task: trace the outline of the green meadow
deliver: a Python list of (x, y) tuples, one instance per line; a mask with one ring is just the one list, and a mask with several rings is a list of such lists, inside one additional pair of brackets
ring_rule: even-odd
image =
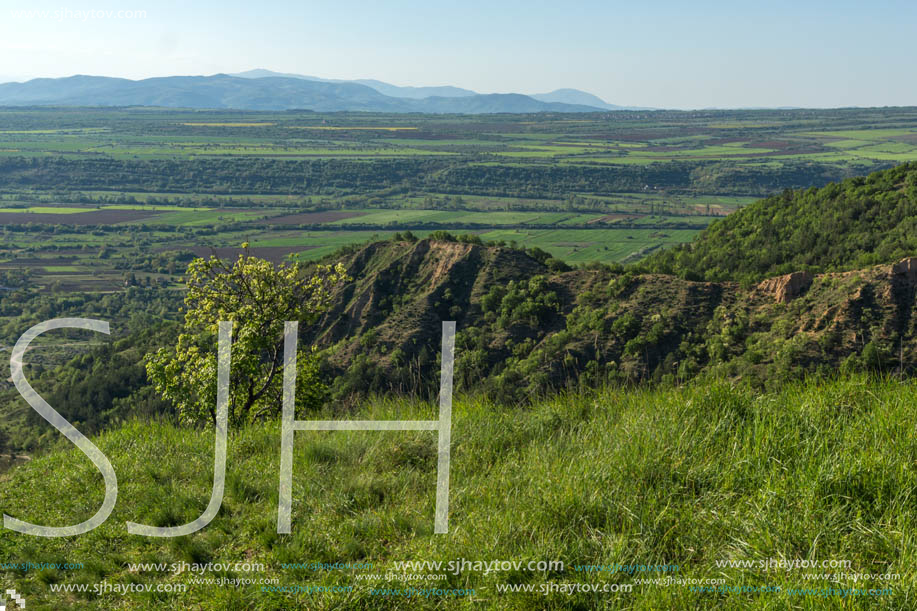
[[(65, 603), (84, 609), (143, 609), (166, 605), (203, 609), (471, 609), (906, 609), (916, 593), (913, 531), (917, 530), (917, 443), (913, 434), (917, 397), (914, 382), (859, 376), (791, 383), (778, 392), (762, 393), (709, 379), (680, 389), (575, 391), (524, 407), (509, 407), (466, 396), (456, 398), (453, 414), (448, 537), (432, 533), (436, 479), (436, 438), (431, 432), (301, 432), (295, 436), (292, 535), (276, 534), (280, 434), (278, 424), (230, 431), (225, 498), (214, 521), (194, 535), (171, 540), (128, 535), (125, 520), (166, 527), (194, 520), (208, 503), (213, 477), (213, 432), (136, 421), (94, 439), (118, 472), (119, 500), (106, 524), (85, 535), (57, 540), (0, 534), (0, 554), (9, 562), (83, 563), (81, 569), (4, 570), (32, 609), (53, 609)], [(47, 525), (63, 525), (87, 519), (101, 503), (103, 486), (98, 472), (79, 451), (60, 449), (3, 474), (5, 514)], [(378, 398), (361, 404), (351, 416), (362, 419), (435, 419), (432, 405)], [(394, 563), (464, 560), (562, 561), (545, 570), (404, 569)], [(62, 592), (62, 588), (103, 583), (187, 585), (182, 594)], [(258, 565), (254, 571), (231, 568), (205, 573), (132, 567), (136, 563), (238, 564)], [(397, 597), (390, 589), (409, 587), (459, 591), (463, 594)], [(775, 568), (779, 561), (842, 563), (843, 569)], [(597, 584), (614, 592), (562, 593), (561, 584)], [(360, 569), (317, 570), (309, 563), (350, 563)], [(215, 585), (199, 578), (254, 580), (243, 586)], [(642, 571), (585, 570), (589, 566), (643, 566)], [(406, 583), (384, 575), (423, 574), (423, 580)], [(847, 596), (818, 595), (824, 588), (847, 589)], [(259, 580), (300, 591), (269, 591)], [(344, 417), (333, 411), (312, 415), (315, 419)]]

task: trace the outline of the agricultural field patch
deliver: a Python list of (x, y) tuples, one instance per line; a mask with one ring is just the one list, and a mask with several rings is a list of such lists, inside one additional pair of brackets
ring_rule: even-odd
[(565, 261), (576, 263), (600, 260), (611, 262), (621, 262), (638, 260), (656, 249), (691, 240), (697, 231), (690, 230), (615, 229), (604, 230), (497, 230), (481, 233), (480, 237), (486, 241), (499, 241), (512, 242), (529, 247), (538, 247)]
[(0, 212), (0, 225), (11, 224), (41, 223), (46, 224), (93, 225), (106, 225), (137, 221), (157, 216), (157, 211), (129, 210), (107, 210), (103, 209), (74, 213), (24, 213)]
[[(255, 245), (249, 249), (247, 254), (277, 263), (283, 262), (292, 254), (297, 254), (317, 247), (315, 246), (271, 246)], [(208, 258), (212, 256), (226, 260), (233, 260), (247, 251), (240, 247), (217, 247), (193, 246), (179, 250), (189, 250), (199, 257)]]
[(416, 131), (418, 127), (398, 126), (387, 126), (383, 127), (377, 126), (330, 126), (322, 125), (320, 126), (288, 126), (289, 129), (317, 130), (320, 131), (368, 131), (372, 132), (376, 131), (387, 132), (412, 131)]
[(181, 125), (196, 127), (270, 127), (276, 124), (272, 123), (266, 123), (252, 122), (244, 123), (240, 122), (220, 123), (213, 122), (209, 123), (195, 122), (186, 122)]
[(266, 221), (269, 225), (303, 225), (332, 223), (346, 219), (357, 218), (365, 215), (365, 212), (347, 211), (324, 211), (320, 212), (311, 212), (273, 217)]

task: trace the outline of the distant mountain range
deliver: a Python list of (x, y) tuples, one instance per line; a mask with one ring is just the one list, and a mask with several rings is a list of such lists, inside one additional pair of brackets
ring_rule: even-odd
[(80, 75), (57, 79), (42, 78), (20, 83), (0, 83), (0, 106), (58, 105), (63, 106), (143, 106), (251, 110), (276, 110), (305, 109), (323, 112), (348, 111), (480, 114), (485, 113), (590, 112), (606, 110), (635, 110), (639, 108), (610, 105), (592, 94), (572, 89), (563, 89), (531, 96), (519, 94), (483, 94), (456, 87), (402, 87), (370, 79), (347, 81), (279, 73), (259, 69), (231, 75), (158, 77), (140, 80)]
[[(479, 92), (452, 86), (415, 87), (409, 86), (398, 86), (372, 79), (339, 80), (287, 73), (278, 73), (263, 69), (257, 69), (230, 75), (246, 78), (283, 77), (335, 83), (355, 83), (368, 86), (387, 96), (414, 99), (423, 99), (429, 97), (445, 97), (449, 98), (479, 96)], [(528, 97), (542, 102), (578, 105), (607, 110), (651, 110), (644, 107), (627, 107), (610, 104), (590, 93), (574, 89), (565, 88), (546, 93), (528, 95)]]
[(417, 87), (407, 86), (398, 86), (372, 79), (341, 80), (335, 79), (325, 79), (311, 76), (287, 73), (279, 73), (263, 69), (256, 69), (244, 72), (231, 74), (230, 76), (249, 78), (284, 77), (331, 83), (354, 83), (367, 86), (387, 96), (392, 97), (412, 99), (423, 99), (429, 97), (467, 97), (479, 95), (477, 92), (457, 87), (449, 86)]

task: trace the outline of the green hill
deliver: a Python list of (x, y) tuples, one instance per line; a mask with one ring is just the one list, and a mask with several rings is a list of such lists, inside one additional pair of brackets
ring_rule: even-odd
[(862, 177), (852, 178), (817, 189), (790, 191), (758, 202), (712, 224), (691, 243), (656, 253), (647, 259), (639, 268), (656, 273), (676, 274), (686, 278), (714, 281), (734, 280), (757, 281), (764, 277), (804, 270), (815, 272), (855, 269), (917, 255), (917, 164), (909, 163)]
[(546, 253), (459, 241), (429, 240), (376, 242), (342, 258), (354, 281), (340, 293), (330, 313), (302, 337), (324, 349), (327, 375), (334, 379), (338, 399), (370, 392), (433, 395), (437, 389), (419, 373), (435, 363), (440, 320), (457, 320), (457, 385), (468, 392), (484, 391), (503, 403), (514, 403), (572, 386), (649, 381), (678, 383), (708, 372), (775, 386), (804, 372), (892, 368), (910, 371), (917, 367), (917, 320), (913, 315), (917, 278), (917, 260), (840, 273), (784, 275), (746, 288), (735, 282), (704, 282), (597, 266), (568, 269), (546, 258)]
[[(917, 388), (913, 383), (855, 377), (790, 385), (773, 394), (720, 384), (691, 385), (680, 390), (609, 391), (566, 396), (521, 409), (458, 397), (454, 408), (449, 536), (432, 535), (435, 488), (435, 436), (428, 432), (344, 432), (298, 433), (295, 444), (292, 535), (276, 535), (279, 430), (276, 425), (230, 431), (226, 498), (214, 522), (194, 535), (170, 540), (127, 535), (125, 520), (173, 526), (196, 518), (206, 506), (212, 479), (212, 433), (138, 421), (95, 439), (114, 465), (119, 481), (119, 502), (107, 523), (84, 536), (44, 540), (2, 531), (0, 555), (6, 562), (83, 563), (82, 569), (2, 570), (4, 580), (26, 597), (29, 609), (293, 609), (487, 608), (498, 609), (682, 609), (695, 608), (904, 609), (915, 596), (913, 531), (917, 528), (917, 444), (912, 429), (917, 416)], [(81, 453), (69, 451), (44, 456), (1, 476), (3, 513), (51, 526), (79, 522), (94, 513), (102, 499), (101, 477)], [(564, 569), (479, 571), (401, 570), (393, 564), (402, 561), (562, 560)], [(756, 565), (769, 559), (850, 560), (836, 581), (817, 577), (821, 570), (767, 570)], [(367, 419), (433, 417), (433, 408), (419, 404), (379, 401), (363, 405), (358, 415)], [(98, 584), (188, 585), (187, 593), (71, 593), (51, 591)], [(540, 593), (542, 585), (568, 583), (632, 585), (630, 593)], [(722, 579), (725, 586), (781, 588), (781, 592), (721, 593), (697, 591), (701, 579)], [(584, 572), (578, 565), (679, 565), (664, 572)], [(885, 596), (826, 596), (790, 590), (829, 588), (891, 589)], [(353, 586), (351, 591), (282, 593), (263, 591), (262, 579), (277, 580), (273, 587)], [(407, 587), (452, 590), (454, 595), (406, 598), (372, 591)], [(193, 564), (262, 563), (264, 571), (236, 569), (191, 573)], [(367, 579), (368, 574), (445, 574), (443, 580), (406, 581)], [(358, 570), (311, 570), (290, 564), (372, 563)], [(188, 563), (185, 571), (140, 569), (130, 563)], [(219, 578), (255, 580), (239, 587), (203, 583)], [(638, 579), (683, 579), (668, 586), (641, 584)], [(751, 561), (757, 568), (743, 569), (717, 565), (729, 561)], [(506, 584), (534, 587), (534, 592), (500, 592)], [(854, 577), (856, 573), (900, 575), (890, 580)], [(474, 596), (455, 596), (454, 590), (472, 590)]]

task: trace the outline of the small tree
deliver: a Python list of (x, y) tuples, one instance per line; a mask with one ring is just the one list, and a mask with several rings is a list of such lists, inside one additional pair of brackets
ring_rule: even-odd
[[(270, 262), (249, 256), (248, 243), (232, 266), (214, 257), (193, 259), (188, 267), (184, 322), (175, 347), (161, 349), (146, 356), (147, 374), (156, 390), (175, 405), (184, 423), (215, 422), (217, 387), (217, 338), (219, 321), (234, 321), (229, 396), (229, 417), (232, 424), (252, 422), (280, 412), (282, 391), (284, 321), (298, 321), (302, 324), (313, 324), (329, 308), (332, 289), (348, 280), (343, 265), (317, 265), (308, 276), (299, 263), (275, 265)], [(297, 357), (297, 405), (313, 408), (324, 401), (327, 390), (319, 378), (314, 348), (299, 349)]]

